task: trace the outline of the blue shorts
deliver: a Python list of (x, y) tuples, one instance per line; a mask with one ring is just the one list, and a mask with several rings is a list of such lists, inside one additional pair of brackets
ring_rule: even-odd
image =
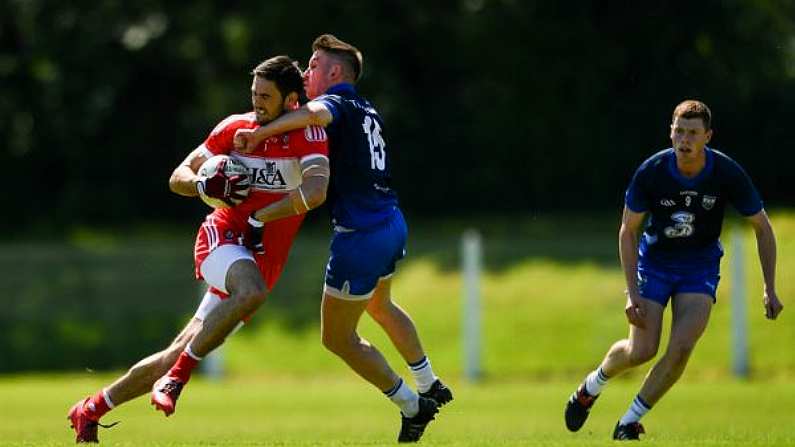
[(379, 280), (392, 275), (396, 267), (396, 262), (404, 257), (406, 253), (407, 227), (401, 211), (396, 208), (394, 213), (384, 222), (374, 227), (361, 230), (335, 230), (330, 249), (330, 256), (326, 269), (324, 292), (337, 298), (352, 300), (362, 300), (370, 298)]
[(680, 269), (661, 268), (647, 263), (638, 263), (638, 285), (641, 296), (659, 303), (665, 307), (672, 296), (683, 293), (693, 293), (709, 295), (715, 302), (717, 288), (720, 278), (718, 261), (713, 264), (707, 265), (696, 268)]

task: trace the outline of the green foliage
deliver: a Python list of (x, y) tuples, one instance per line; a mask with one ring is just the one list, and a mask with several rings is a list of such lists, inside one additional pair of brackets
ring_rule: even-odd
[[(358, 45), (364, 52), (366, 69), (359, 89), (379, 107), (388, 123), (385, 133), (395, 165), (396, 182), (407, 209), (425, 215), (500, 211), (597, 209), (616, 206), (628, 179), (640, 160), (668, 144), (667, 127), (674, 105), (686, 97), (698, 97), (711, 105), (715, 114), (715, 145), (745, 164), (768, 201), (786, 204), (794, 199), (786, 181), (794, 155), (778, 148), (791, 138), (786, 123), (795, 119), (794, 4), (788, 1), (700, 2), (683, 11), (677, 4), (579, 2), (576, 7), (564, 2), (450, 1), (404, 4), (397, 2), (314, 2), (310, 14), (297, 15), (292, 2), (238, 2), (192, 1), (190, 6), (154, 0), (132, 4), (109, 0), (86, 7), (74, 2), (8, 1), (0, 9), (0, 148), (0, 160), (12, 167), (4, 175), (9, 185), (24, 185), (25, 193), (2, 194), (2, 207), (15, 210), (15, 219), (0, 222), (8, 230), (68, 231), (73, 225), (131, 220), (182, 220), (199, 208), (166, 192), (166, 181), (172, 169), (227, 115), (249, 109), (249, 70), (267, 56), (286, 53), (306, 63), (313, 37), (329, 31)], [(46, 197), (48, 214), (41, 220), (40, 197)]]

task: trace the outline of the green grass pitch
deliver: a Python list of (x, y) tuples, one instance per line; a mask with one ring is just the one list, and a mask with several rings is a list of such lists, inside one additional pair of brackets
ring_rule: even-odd
[[(106, 415), (103, 422), (122, 421), (112, 429), (100, 429), (100, 442), (106, 445), (131, 446), (227, 446), (394, 445), (399, 423), (397, 409), (374, 389), (357, 378), (319, 375), (304, 378), (256, 376), (233, 377), (220, 383), (197, 379), (188, 384), (174, 416), (167, 418), (152, 408), (144, 396)], [(486, 382), (478, 385), (453, 382), (456, 398), (427, 429), (422, 446), (556, 446), (609, 445), (612, 429), (638, 387), (635, 380), (618, 380), (608, 386), (585, 427), (577, 434), (567, 432), (563, 423), (563, 406), (574, 384), (557, 382), (521, 381)], [(643, 443), (652, 446), (786, 446), (795, 444), (790, 404), (795, 398), (795, 386), (789, 382), (751, 383), (701, 380), (681, 383), (644, 420), (648, 433)], [(112, 377), (84, 375), (9, 377), (0, 380), (3, 412), (0, 428), (0, 445), (23, 446), (72, 445), (73, 435), (64, 416), (75, 399), (96, 389)]]
[[(451, 384), (457, 397), (429, 427), (420, 445), (459, 446), (613, 446), (610, 436), (615, 422), (626, 410), (650, 364), (611, 381), (581, 433), (567, 433), (563, 421), (564, 402), (585, 374), (596, 366), (611, 343), (627, 333), (623, 311), (623, 281), (616, 254), (617, 220), (587, 232), (590, 222), (560, 220), (512, 222), (484, 228), (485, 268), (482, 284), (483, 366), (486, 380), (475, 385), (462, 380), (461, 281), (457, 257), (459, 227), (443, 233), (419, 228), (412, 235), (409, 258), (400, 264), (394, 287), (395, 298), (415, 319), (436, 372)], [(174, 416), (166, 419), (141, 398), (111, 412), (102, 422), (123, 421), (117, 427), (99, 432), (103, 445), (150, 446), (310, 446), (394, 445), (399, 424), (398, 409), (320, 346), (317, 320), (297, 329), (285, 323), (268, 306), (308, 292), (319, 298), (320, 279), (304, 278), (301, 268), (317, 269), (324, 261), (328, 235), (315, 237), (301, 236), (281, 287), (258, 313), (253, 324), (231, 338), (223, 349), (229, 377), (217, 383), (197, 377), (188, 385)], [(768, 322), (762, 316), (760, 274), (752, 232), (745, 226), (748, 322), (752, 375), (746, 382), (731, 377), (731, 248), (728, 243), (721, 286), (710, 324), (695, 351), (682, 379), (643, 420), (648, 432), (642, 444), (653, 446), (795, 446), (795, 364), (794, 283), (790, 275), (795, 267), (795, 212), (771, 213), (779, 244), (778, 292), (786, 307), (778, 322)], [(73, 445), (74, 437), (65, 416), (72, 403), (114, 380), (115, 375), (80, 372), (69, 374), (0, 376), (0, 446), (38, 446)], [(407, 371), (386, 338), (367, 318), (360, 333), (375, 344), (406, 379)], [(294, 286), (308, 283), (307, 292)], [(309, 302), (313, 316), (317, 304)]]

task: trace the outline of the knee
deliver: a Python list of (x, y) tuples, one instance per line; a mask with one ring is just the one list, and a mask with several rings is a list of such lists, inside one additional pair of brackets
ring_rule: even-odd
[(637, 366), (645, 363), (649, 361), (655, 357), (657, 353), (658, 347), (655, 345), (631, 345), (629, 352), (629, 359), (632, 366)]
[(350, 337), (324, 330), (321, 334), (322, 344), (327, 350), (339, 356), (343, 356), (347, 352), (350, 345)]
[(236, 291), (234, 298), (241, 308), (248, 312), (255, 310), (264, 302), (267, 296), (267, 289), (263, 283), (255, 283), (242, 287)]
[(688, 360), (694, 348), (694, 344), (681, 344), (677, 343), (669, 346), (666, 352), (666, 356), (670, 362), (676, 365), (684, 365)]
[(381, 323), (389, 319), (393, 311), (393, 307), (390, 302), (390, 304), (381, 304), (374, 306), (368, 306), (367, 310), (369, 315), (377, 322)]

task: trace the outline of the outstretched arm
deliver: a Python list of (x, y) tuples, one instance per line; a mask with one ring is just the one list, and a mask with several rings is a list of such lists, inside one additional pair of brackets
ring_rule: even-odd
[(758, 254), (763, 275), (764, 285), (764, 292), (763, 301), (765, 309), (765, 314), (768, 319), (776, 319), (783, 307), (777, 296), (775, 288), (776, 252), (776, 241), (774, 232), (768, 216), (763, 208), (762, 210), (748, 218), (755, 232), (757, 242)]
[(262, 141), (271, 136), (285, 133), (291, 130), (301, 129), (311, 125), (326, 127), (333, 119), (333, 115), (322, 102), (311, 101), (295, 111), (284, 114), (275, 120), (263, 126), (253, 129), (238, 129), (234, 138), (234, 144), (236, 149), (246, 152), (254, 150)]

